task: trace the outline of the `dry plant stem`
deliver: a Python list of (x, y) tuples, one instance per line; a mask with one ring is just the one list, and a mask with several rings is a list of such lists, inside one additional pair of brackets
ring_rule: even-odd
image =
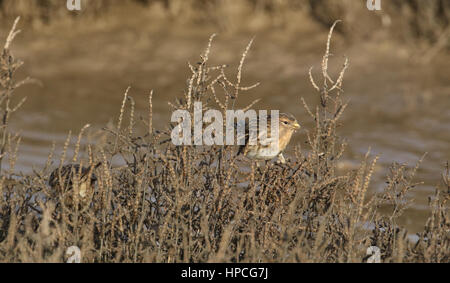
[(148, 133), (151, 135), (153, 135), (153, 105), (152, 101), (153, 99), (153, 95), (154, 91), (152, 89), (149, 95), (149, 109), (148, 126)]
[(17, 17), (6, 39), (6, 41), (0, 55), (0, 102), (1, 120), (0, 129), (1, 133), (0, 156), (0, 172), (1, 172), (3, 160), (6, 152), (7, 142), (8, 144), (7, 138), (9, 134), (8, 128), (11, 115), (21, 107), (26, 100), (26, 97), (22, 98), (21, 101), (14, 106), (11, 105), (11, 99), (14, 94), (15, 89), (27, 83), (33, 82), (30, 78), (25, 79), (21, 81), (16, 81), (15, 76), (16, 71), (22, 66), (23, 62), (13, 57), (10, 50), (11, 45), (14, 39), (21, 31), (16, 29), (21, 17)]

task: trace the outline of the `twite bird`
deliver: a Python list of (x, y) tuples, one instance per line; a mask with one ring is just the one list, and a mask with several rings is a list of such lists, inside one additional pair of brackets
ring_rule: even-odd
[(88, 192), (97, 180), (94, 170), (98, 168), (102, 163), (100, 162), (95, 165), (92, 165), (88, 167), (81, 167), (80, 171), (80, 164), (69, 164), (64, 166), (60, 168), (55, 169), (51, 174), (49, 178), (49, 184), (52, 189), (56, 192), (62, 193), (67, 191), (73, 189), (74, 182), (75, 178), (80, 178), (78, 179), (79, 189), (79, 197), (84, 198), (87, 196)]
[(300, 129), (300, 126), (296, 119), (291, 114), (280, 113), (279, 118), (279, 131), (278, 140), (275, 140), (275, 137), (271, 138), (271, 116), (267, 114), (267, 129), (264, 131), (257, 130), (259, 138), (262, 134), (266, 134), (267, 140), (266, 144), (260, 142), (260, 139), (257, 140), (257, 144), (253, 145), (249, 144), (249, 128), (248, 123), (246, 123), (245, 132), (245, 144), (240, 146), (237, 155), (243, 154), (245, 156), (251, 159), (258, 160), (270, 160), (278, 156), (278, 162), (285, 163), (285, 160), (282, 153), (289, 143), (294, 132)]

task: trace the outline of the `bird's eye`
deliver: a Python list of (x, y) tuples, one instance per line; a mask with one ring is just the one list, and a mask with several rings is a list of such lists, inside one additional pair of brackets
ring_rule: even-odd
[(287, 121), (283, 121), (283, 124), (287, 125), (289, 123)]

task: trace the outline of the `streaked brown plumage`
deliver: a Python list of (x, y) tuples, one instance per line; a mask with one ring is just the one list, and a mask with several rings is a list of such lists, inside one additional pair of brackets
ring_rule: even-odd
[[(288, 145), (293, 134), (296, 130), (300, 129), (300, 126), (296, 119), (290, 114), (280, 113), (279, 118), (279, 137), (278, 141), (271, 140), (267, 145), (261, 144), (258, 138), (258, 144), (254, 145), (249, 144), (249, 128), (246, 122), (245, 137), (245, 145), (240, 146), (238, 151), (238, 155), (242, 154), (251, 159), (262, 160), (270, 160), (276, 157), (283, 163), (285, 162), (282, 153)], [(267, 130), (266, 128), (267, 137), (270, 141), (271, 135), (270, 133), (271, 129), (271, 118), (268, 114), (267, 121)], [(261, 136), (261, 130), (260, 132), (258, 128), (258, 135)], [(277, 147), (275, 143), (278, 143), (278, 147)]]
[(93, 184), (97, 181), (97, 178), (93, 171), (100, 166), (102, 162), (100, 162), (95, 165), (92, 165), (88, 167), (82, 167), (80, 172), (80, 164), (69, 164), (56, 169), (52, 172), (49, 178), (49, 184), (55, 193), (64, 193), (72, 189), (74, 184), (74, 180), (79, 177), (79, 195), (82, 199), (86, 197)]

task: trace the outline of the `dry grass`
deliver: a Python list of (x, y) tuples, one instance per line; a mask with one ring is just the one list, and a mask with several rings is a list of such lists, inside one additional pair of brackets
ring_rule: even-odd
[[(368, 258), (366, 251), (371, 246), (380, 247), (382, 262), (450, 262), (449, 213), (450, 181), (449, 168), (443, 173), (443, 182), (430, 200), (430, 217), (417, 242), (411, 242), (405, 230), (395, 222), (409, 204), (408, 192), (416, 186), (414, 176), (418, 166), (411, 168), (403, 164), (393, 164), (383, 191), (369, 197), (367, 192), (377, 159), (368, 152), (358, 169), (338, 176), (336, 166), (341, 157), (346, 145), (338, 135), (339, 120), (347, 106), (343, 101), (343, 79), (349, 62), (346, 58), (341, 72), (334, 78), (327, 72), (332, 30), (328, 38), (319, 82), (311, 69), (311, 81), (318, 94), (318, 106), (307, 106), (299, 97), (299, 107), (304, 107), (315, 122), (315, 128), (309, 129), (306, 148), (296, 147), (295, 155), (282, 165), (270, 163), (261, 167), (236, 155), (236, 148), (231, 146), (219, 147), (174, 146), (170, 141), (171, 125), (161, 130), (154, 129), (152, 121), (152, 92), (149, 97), (149, 113), (145, 119), (135, 114), (131, 88), (126, 90), (116, 126), (104, 128), (106, 142), (84, 146), (79, 145), (86, 128), (80, 132), (73, 157), (67, 157), (67, 149), (72, 146), (68, 136), (59, 166), (69, 162), (92, 165), (102, 162), (102, 166), (95, 172), (99, 181), (87, 201), (80, 201), (75, 183), (72, 193), (75, 205), (66, 207), (63, 194), (55, 197), (47, 183), (51, 170), (55, 168), (50, 155), (46, 166), (30, 176), (16, 175), (13, 169), (1, 172), (0, 189), (0, 262), (61, 262), (67, 260), (65, 250), (74, 245), (81, 248), (81, 262), (365, 262)], [(187, 84), (185, 96), (170, 104), (175, 109), (186, 109), (192, 112), (194, 102), (202, 101), (205, 108), (231, 109), (242, 92), (251, 88), (240, 84), (246, 55), (249, 51), (251, 44), (245, 49), (234, 79), (227, 77), (224, 66), (209, 66), (210, 48), (215, 37), (211, 38), (198, 64), (189, 65), (192, 72)], [(12, 96), (15, 62), (8, 43), (2, 52), (1, 71), (1, 92), (3, 104)], [(17, 139), (13, 139), (7, 128), (3, 125), (4, 147), (3, 160), (15, 160)], [(380, 206), (392, 207), (392, 213), (383, 216), (379, 211)], [(79, 151), (88, 152), (89, 160), (80, 160)], [(113, 166), (118, 159), (125, 163), (121, 168)]]

